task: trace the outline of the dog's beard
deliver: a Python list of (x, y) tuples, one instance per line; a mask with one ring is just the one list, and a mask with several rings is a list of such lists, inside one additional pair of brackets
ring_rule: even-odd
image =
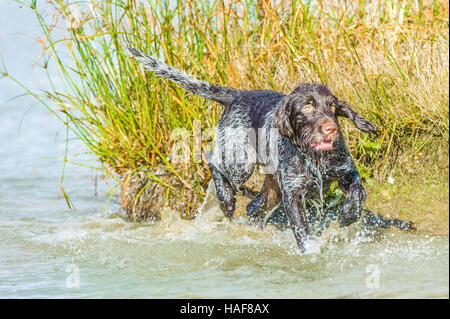
[(315, 152), (324, 153), (332, 151), (335, 149), (338, 138), (339, 138), (338, 135), (331, 136), (327, 135), (321, 133), (316, 131), (312, 134), (310, 134), (309, 143), (309, 147)]
[(326, 136), (320, 132), (314, 129), (309, 129), (305, 128), (296, 135), (297, 137), (293, 144), (302, 152), (310, 155), (315, 158), (323, 157), (327, 157), (336, 148), (339, 138), (338, 134), (332, 138)]
[(334, 148), (333, 141), (331, 140), (321, 140), (321, 141), (313, 143), (311, 143), (311, 147), (316, 151), (330, 151)]
[(305, 150), (309, 153), (315, 153), (322, 154), (331, 151), (335, 148), (335, 144), (338, 138), (333, 138), (331, 139), (326, 137), (319, 133), (312, 134), (308, 134), (308, 132), (305, 132), (302, 137), (304, 142), (302, 143)]

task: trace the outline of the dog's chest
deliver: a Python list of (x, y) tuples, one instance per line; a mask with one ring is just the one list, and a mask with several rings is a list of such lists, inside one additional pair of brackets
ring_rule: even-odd
[(308, 193), (318, 193), (323, 191), (323, 185), (329, 181), (330, 177), (328, 167), (324, 165), (319, 165), (315, 162), (314, 165), (306, 165), (305, 170), (306, 168), (306, 174), (305, 185), (304, 185)]
[(306, 189), (308, 193), (314, 193), (321, 192), (331, 183), (340, 179), (351, 170), (351, 165), (352, 163), (351, 158), (341, 158), (339, 159), (317, 160), (315, 161), (311, 159), (304, 159), (299, 161), (297, 174), (302, 177), (301, 181), (303, 185), (302, 188)]

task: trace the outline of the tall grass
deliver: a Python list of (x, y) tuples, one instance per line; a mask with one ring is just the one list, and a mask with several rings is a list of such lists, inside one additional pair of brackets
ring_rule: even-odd
[[(123, 175), (143, 167), (165, 167), (174, 173), (184, 187), (203, 194), (209, 173), (204, 162), (195, 163), (186, 171), (168, 160), (173, 143), (169, 131), (182, 126), (192, 133), (195, 120), (199, 120), (203, 131), (214, 128), (222, 111), (221, 106), (193, 95), (142, 70), (138, 63), (126, 55), (126, 47), (131, 46), (161, 58), (171, 65), (209, 82), (239, 89), (272, 89), (289, 93), (299, 82), (323, 82), (340, 98), (349, 101), (361, 115), (375, 123), (380, 133), (378, 137), (363, 135), (345, 120), (341, 121), (352, 152), (360, 166), (381, 169), (391, 161), (394, 151), (419, 137), (440, 137), (447, 144), (449, 136), (448, 70), (449, 66), (448, 2), (410, 0), (348, 1), (342, 0), (320, 1), (229, 1), (225, 0), (203, 1), (142, 1), (126, 0), (104, 1), (81, 1), (76, 4), (56, 0), (51, 2), (51, 12), (42, 12), (34, 0), (30, 2), (42, 29), (42, 65), (44, 69), (51, 63), (56, 65), (67, 86), (64, 90), (51, 87), (47, 90), (33, 93), (73, 131), (111, 172)], [(43, 17), (50, 13), (54, 21)]]

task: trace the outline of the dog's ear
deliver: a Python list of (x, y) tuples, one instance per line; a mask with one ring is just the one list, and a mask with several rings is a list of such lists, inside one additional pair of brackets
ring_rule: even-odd
[(336, 104), (337, 108), (336, 109), (336, 114), (339, 116), (346, 117), (350, 119), (355, 125), (358, 129), (364, 132), (369, 133), (371, 132), (376, 134), (375, 125), (369, 121), (365, 119), (360, 116), (350, 108), (350, 106), (347, 102), (343, 101), (338, 101)]
[(291, 140), (295, 140), (294, 131), (289, 117), (291, 109), (291, 100), (290, 96), (284, 97), (279, 106), (274, 118), (274, 125), (278, 130), (279, 134)]

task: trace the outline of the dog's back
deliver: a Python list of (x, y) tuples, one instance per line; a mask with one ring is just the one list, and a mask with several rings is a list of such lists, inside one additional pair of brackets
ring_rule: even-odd
[(227, 116), (227, 114), (238, 110), (240, 111), (244, 110), (247, 114), (251, 122), (251, 126), (256, 129), (266, 126), (267, 114), (276, 110), (280, 102), (285, 96), (285, 94), (270, 90), (251, 90), (249, 91), (237, 91), (234, 99), (230, 103), (224, 111), (223, 116)]

